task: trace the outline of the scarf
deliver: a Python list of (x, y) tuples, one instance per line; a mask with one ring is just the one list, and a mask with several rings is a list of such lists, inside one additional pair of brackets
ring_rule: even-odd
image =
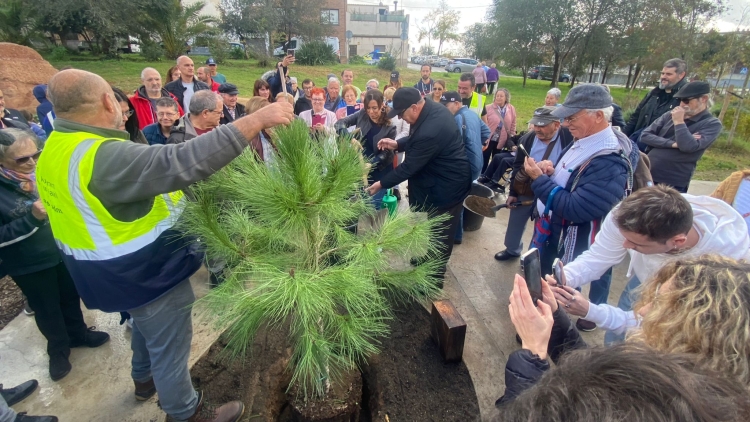
[(4, 177), (12, 182), (17, 183), (22, 191), (29, 193), (37, 200), (39, 197), (35, 173), (26, 174), (17, 172), (0, 166), (0, 176)]

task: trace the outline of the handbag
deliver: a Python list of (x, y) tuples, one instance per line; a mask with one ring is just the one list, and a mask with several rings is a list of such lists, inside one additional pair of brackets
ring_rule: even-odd
[[(513, 191), (519, 196), (533, 196), (533, 191), (531, 187), (532, 180), (531, 179), (522, 167), (516, 172), (516, 173), (513, 179)], [(548, 144), (541, 161), (548, 159), (560, 135), (558, 131), (558, 136)]]
[(550, 210), (554, 196), (555, 196), (556, 192), (563, 188), (557, 185), (550, 194), (546, 202), (544, 212), (539, 218), (535, 220), (534, 232), (532, 237), (531, 246), (540, 250), (540, 254), (548, 239), (551, 234), (551, 225), (552, 227)]

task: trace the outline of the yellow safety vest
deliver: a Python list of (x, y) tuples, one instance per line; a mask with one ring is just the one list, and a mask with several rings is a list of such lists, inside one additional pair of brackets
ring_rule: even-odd
[(474, 91), (471, 101), (469, 109), (476, 113), (480, 118), (483, 109), (485, 100), (485, 96), (484, 96), (475, 92)]
[(44, 151), (38, 163), (36, 174), (40, 197), (46, 209), (56, 243), (63, 253), (77, 261), (100, 261), (120, 257), (142, 249), (153, 242), (165, 231), (173, 226), (183, 209), (183, 192), (176, 192), (155, 197), (150, 211), (144, 216), (132, 222), (118, 221), (88, 189), (93, 174), (94, 160), (98, 149), (106, 141), (128, 141), (108, 138), (85, 132), (69, 133), (54, 131), (46, 142)]

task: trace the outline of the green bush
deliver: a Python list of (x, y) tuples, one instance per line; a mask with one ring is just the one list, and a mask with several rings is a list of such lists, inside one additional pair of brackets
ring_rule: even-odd
[(337, 62), (338, 58), (333, 50), (331, 46), (322, 41), (311, 41), (303, 44), (295, 53), (296, 58), (296, 62), (302, 65), (307, 65), (312, 66), (333, 64)]
[(50, 58), (54, 61), (61, 61), (68, 60), (70, 55), (70, 51), (65, 47), (59, 46), (52, 49), (50, 54)]
[(363, 57), (358, 55), (355, 55), (350, 57), (348, 63), (354, 65), (365, 64), (365, 61)]
[(229, 58), (237, 60), (243, 60), (247, 57), (245, 57), (245, 52), (242, 48), (238, 47), (233, 47), (229, 53)]
[[(744, 139), (750, 139), (750, 110), (743, 110), (738, 121), (735, 133), (735, 139), (739, 138)], [(731, 129), (737, 109), (736, 107), (729, 107), (726, 112), (722, 122), (724, 130), (728, 131)]]
[(209, 50), (211, 55), (218, 64), (224, 64), (229, 57), (230, 53), (230, 48), (228, 42), (220, 38), (212, 38), (208, 40)]
[(147, 61), (159, 61), (164, 53), (163, 50), (159, 44), (154, 42), (149, 41), (147, 42), (142, 42), (141, 47), (141, 51), (140, 55)]
[(383, 70), (391, 71), (391, 72), (396, 70), (396, 61), (395, 57), (389, 54), (384, 54), (378, 62), (377, 67)]

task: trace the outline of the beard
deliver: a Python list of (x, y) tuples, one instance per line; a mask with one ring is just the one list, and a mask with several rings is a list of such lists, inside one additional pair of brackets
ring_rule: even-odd
[(677, 82), (673, 83), (668, 83), (670, 82), (665, 83), (660, 81), (659, 85), (658, 85), (660, 89), (664, 90), (673, 88), (675, 86)]

